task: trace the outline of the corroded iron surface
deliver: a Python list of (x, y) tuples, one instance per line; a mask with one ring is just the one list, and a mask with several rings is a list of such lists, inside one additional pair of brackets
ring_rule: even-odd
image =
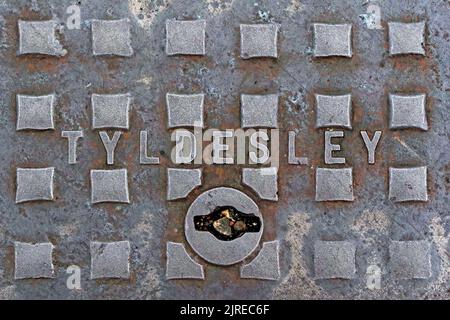
[[(322, 299), (326, 298), (449, 299), (449, 229), (450, 153), (449, 149), (450, 57), (450, 2), (433, 0), (404, 1), (220, 0), (127, 0), (68, 1), (0, 0), (0, 299), (118, 299)], [(210, 229), (195, 228), (195, 218), (229, 207), (238, 211), (213, 218)], [(260, 227), (253, 230), (244, 223), (244, 213), (260, 220)]]

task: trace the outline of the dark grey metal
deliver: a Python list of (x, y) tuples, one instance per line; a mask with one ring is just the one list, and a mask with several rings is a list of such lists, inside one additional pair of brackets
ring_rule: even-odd
[[(0, 7), (0, 245), (0, 299), (172, 299), (177, 298), (210, 299), (449, 299), (449, 149), (450, 97), (449, 2), (445, 1), (337, 1), (289, 0), (268, 1), (226, 0), (159, 0), (155, 1), (119, 0), (80, 1), (80, 29), (70, 29), (72, 0), (2, 0)], [(174, 164), (170, 156), (173, 146), (165, 96), (169, 93), (182, 94), (204, 93), (203, 128), (234, 129), (241, 127), (241, 94), (259, 95), (276, 94), (278, 98), (277, 122), (280, 139), (280, 165), (278, 169), (278, 202), (262, 200), (249, 187), (242, 185), (242, 168), (259, 168), (252, 164), (238, 165)], [(245, 192), (259, 208), (265, 229), (250, 256), (232, 266), (215, 265), (202, 260), (185, 239), (184, 223), (189, 206), (205, 191), (224, 186)], [(316, 128), (315, 94), (334, 96), (351, 94), (351, 130), (345, 130), (345, 137), (339, 140), (342, 149), (333, 156), (346, 158), (345, 168), (352, 168), (353, 201), (315, 201), (317, 168), (342, 169), (343, 165), (324, 164), (324, 131), (332, 128)], [(116, 149), (114, 165), (106, 165), (106, 154), (97, 130), (93, 130), (91, 95), (130, 93), (129, 128), (124, 130)], [(352, 279), (315, 279), (314, 246), (315, 241), (346, 241), (355, 244), (355, 273)], [(90, 241), (125, 241), (130, 243), (130, 278), (91, 280)], [(14, 242), (54, 244), (54, 279), (15, 280)], [(400, 279), (394, 271), (389, 250), (392, 241), (424, 241), (429, 243), (429, 277), (425, 279)], [(188, 21), (205, 20), (204, 55), (166, 55), (166, 24), (167, 20)], [(90, 170), (121, 169), (127, 169), (129, 203), (91, 203)], [(44, 96), (54, 93), (53, 130), (17, 130), (18, 108), (17, 95)], [(17, 168), (54, 168), (53, 201), (33, 201), (16, 204)], [(389, 130), (390, 108), (389, 95), (427, 95), (424, 104), (428, 130), (413, 128)], [(252, 25), (261, 24), (278, 25), (276, 48), (278, 58), (258, 57), (244, 60), (241, 56), (240, 24)], [(129, 19), (130, 37), (120, 44), (129, 56), (93, 55), (92, 20), (108, 21)], [(351, 25), (351, 56), (315, 57), (314, 23)], [(277, 282), (241, 279), (238, 269), (258, 256), (264, 242), (279, 241), (280, 278)], [(413, 188), (426, 186), (427, 201), (396, 202), (389, 199), (389, 168), (414, 168), (427, 166), (426, 176), (411, 180)], [(166, 280), (166, 251), (168, 242), (183, 244), (189, 255), (205, 266), (205, 280)], [(180, 201), (166, 201), (168, 167), (179, 169), (201, 169), (203, 185)], [(30, 41), (35, 53), (45, 46), (45, 53), (20, 54), (19, 21), (56, 21), (54, 29), (45, 33), (51, 41)], [(402, 45), (410, 40), (415, 52), (391, 54), (390, 22), (424, 23), (424, 30), (403, 38)], [(370, 165), (360, 131), (383, 132), (375, 153), (375, 163)], [(85, 134), (77, 143), (77, 164), (68, 164), (68, 140), (61, 137), (61, 131), (81, 131)], [(144, 130), (148, 133), (147, 155), (160, 159), (159, 165), (140, 164), (140, 132)], [(295, 156), (308, 158), (308, 165), (289, 165), (288, 131), (296, 132)], [(81, 290), (70, 290), (67, 286), (69, 265), (80, 267)], [(422, 261), (422, 249), (399, 253), (408, 262)], [(396, 199), (409, 190), (408, 185), (399, 184)], [(375, 277), (380, 277), (380, 289), (367, 286)], [(326, 192), (336, 193), (337, 182)]]

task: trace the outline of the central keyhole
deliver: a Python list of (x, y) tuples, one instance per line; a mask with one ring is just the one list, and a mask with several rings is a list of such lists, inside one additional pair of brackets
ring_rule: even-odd
[(194, 226), (197, 231), (207, 231), (214, 235), (217, 239), (225, 241), (230, 241), (240, 237), (247, 232), (259, 232), (261, 228), (261, 219), (252, 213), (244, 213), (239, 211), (235, 208), (230, 206), (216, 207), (212, 212), (206, 215), (198, 216), (194, 216)]

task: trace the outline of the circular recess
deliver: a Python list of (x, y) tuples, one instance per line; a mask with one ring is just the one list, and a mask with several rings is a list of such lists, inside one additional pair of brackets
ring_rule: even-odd
[[(219, 187), (205, 192), (196, 198), (189, 208), (185, 220), (185, 235), (188, 242), (194, 251), (201, 257), (212, 264), (223, 265), (231, 265), (240, 262), (252, 253), (258, 245), (262, 235), (263, 229), (263, 219), (258, 207), (252, 199), (242, 192), (233, 188)], [(244, 214), (259, 218), (260, 220), (260, 229), (256, 232), (247, 232), (232, 240), (226, 241), (219, 239), (210, 232), (197, 230), (194, 223), (194, 217), (203, 216), (210, 214), (219, 208), (225, 207), (231, 207)]]

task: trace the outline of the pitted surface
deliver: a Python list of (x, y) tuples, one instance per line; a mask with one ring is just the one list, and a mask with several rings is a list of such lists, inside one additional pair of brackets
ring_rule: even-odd
[[(450, 46), (448, 1), (429, 0), (373, 2), (380, 7), (380, 25), (372, 28), (362, 19), (368, 10), (367, 1), (296, 0), (264, 1), (225, 0), (209, 1), (162, 0), (141, 2), (112, 0), (80, 1), (81, 20), (79, 29), (70, 29), (68, 7), (75, 2), (67, 0), (3, 0), (0, 6), (0, 202), (0, 298), (30, 298), (85, 299), (89, 298), (170, 299), (347, 298), (386, 299), (449, 298), (449, 154)], [(224, 129), (241, 127), (240, 103), (242, 94), (263, 96), (276, 94), (278, 98), (277, 118), (270, 116), (270, 123), (280, 128), (280, 165), (278, 169), (278, 202), (262, 200), (242, 183), (242, 165), (175, 165), (169, 158), (174, 144), (170, 138), (172, 127), (191, 128), (193, 121), (200, 120), (200, 127)], [(244, 192), (259, 207), (265, 229), (251, 254), (237, 265), (223, 266), (206, 263), (184, 238), (184, 223), (189, 206), (205, 191), (224, 186)], [(92, 94), (113, 95), (130, 93), (129, 128), (122, 133), (115, 152), (114, 164), (108, 165), (105, 151), (98, 131), (92, 128)], [(332, 156), (346, 158), (345, 164), (325, 164), (324, 159), (324, 131), (335, 130), (327, 126), (317, 128), (316, 94), (331, 96), (351, 95), (351, 130), (345, 121), (343, 138), (334, 139), (342, 148)], [(110, 243), (129, 241), (129, 277), (91, 280), (91, 241)], [(53, 245), (53, 279), (15, 279), (14, 242), (34, 244), (49, 243)], [(313, 248), (317, 241), (350, 243), (356, 249), (354, 257), (347, 254), (345, 279), (316, 279)], [(17, 130), (17, 95), (44, 97), (54, 93), (53, 130)], [(194, 47), (201, 55), (168, 55), (166, 51), (166, 24), (167, 20), (188, 21), (205, 20), (204, 54), (200, 36)], [(319, 168), (336, 169), (352, 168), (353, 201), (316, 201), (316, 172)], [(279, 240), (280, 278), (274, 281), (240, 279), (240, 266), (251, 264), (261, 251), (262, 243)], [(205, 280), (166, 280), (167, 242), (183, 244), (188, 255), (204, 267)], [(16, 174), (19, 168), (54, 168), (52, 195), (48, 179), (36, 184), (50, 201), (38, 200), (16, 204), (17, 181)], [(343, 33), (341, 56), (315, 57), (314, 25), (318, 23), (332, 25), (351, 25), (351, 33)], [(183, 200), (167, 201), (167, 172), (169, 168), (202, 169), (202, 184)], [(90, 170), (127, 170), (127, 191), (123, 179), (113, 179), (108, 188), (125, 203), (91, 203)], [(276, 39), (273, 32), (263, 48), (251, 47), (259, 55), (264, 50), (265, 57), (241, 58), (241, 24), (277, 26)], [(400, 117), (402, 128), (390, 128), (390, 94), (427, 97), (416, 111)], [(128, 18), (129, 37), (125, 26), (118, 28), (118, 42), (98, 38), (107, 49), (97, 56), (93, 46), (92, 21), (116, 21)], [(31, 53), (20, 52), (19, 21), (55, 21), (54, 29), (43, 29), (48, 37), (32, 37), (22, 43)], [(188, 111), (179, 112), (169, 119), (166, 94), (187, 95), (204, 94), (204, 99)], [(61, 138), (62, 131), (84, 131), (76, 146), (76, 163), (69, 163), (67, 138)], [(376, 130), (382, 133), (371, 165), (360, 133), (365, 130), (371, 138)], [(401, 183), (390, 181), (389, 168), (408, 169), (426, 167), (426, 174), (407, 174)], [(72, 264), (80, 268), (81, 290), (68, 290), (66, 268)], [(141, 129), (147, 132), (149, 164), (141, 164), (139, 142)], [(297, 164), (288, 164), (288, 131), (295, 133)], [(418, 28), (402, 28), (400, 33), (389, 23), (420, 24)], [(368, 287), (368, 279), (380, 274), (381, 288)], [(429, 200), (421, 201), (390, 199), (390, 182), (397, 199), (404, 196)], [(123, 269), (115, 275), (126, 275), (126, 249), (119, 254)], [(348, 180), (345, 195), (350, 198)], [(49, 113), (41, 113), (48, 122)], [(328, 194), (337, 190), (322, 190)]]

